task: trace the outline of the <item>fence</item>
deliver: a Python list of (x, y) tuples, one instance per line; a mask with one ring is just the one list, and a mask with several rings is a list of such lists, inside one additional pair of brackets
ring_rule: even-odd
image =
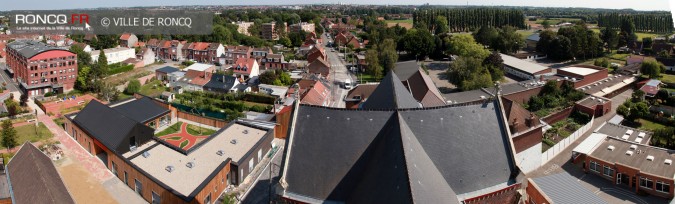
[(556, 156), (572, 143), (574, 142), (589, 130), (592, 128), (594, 121), (594, 117), (592, 117), (590, 121), (588, 123), (577, 130), (569, 136), (556, 144), (543, 153), (542, 154), (542, 159), (541, 164), (543, 165)]
[(210, 118), (204, 117), (179, 110), (177, 113), (177, 117), (183, 119), (211, 126), (219, 128), (225, 127), (226, 124), (227, 126), (227, 121)]

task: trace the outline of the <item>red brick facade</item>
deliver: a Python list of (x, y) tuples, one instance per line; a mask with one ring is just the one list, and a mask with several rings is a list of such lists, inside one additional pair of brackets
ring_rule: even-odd
[(516, 153), (519, 153), (530, 148), (531, 147), (541, 143), (543, 136), (542, 126), (537, 128), (534, 128), (517, 136), (512, 138), (514, 145), (514, 146)]
[[(612, 163), (601, 160), (588, 155), (587, 155), (584, 161), (584, 171), (594, 174), (611, 182), (616, 185), (623, 185), (628, 187), (636, 193), (641, 192), (648, 193), (655, 196), (671, 199), (673, 196), (674, 183), (673, 178), (665, 178), (642, 172), (638, 169), (617, 163)], [(656, 190), (656, 182), (663, 182), (669, 185), (669, 192), (660, 192)], [(652, 181), (651, 187), (640, 187), (640, 178), (646, 178)], [(604, 175), (603, 172), (605, 166), (606, 166), (614, 170), (611, 176)], [(598, 171), (591, 170), (591, 162), (596, 162), (599, 166)], [(619, 174), (623, 175), (621, 179), (616, 178)]]
[(48, 50), (27, 58), (23, 56), (17, 51), (8, 46), (7, 49), (7, 65), (11, 68), (14, 73), (13, 78), (16, 82), (21, 83), (20, 87), (30, 96), (42, 95), (49, 92), (54, 91), (61, 93), (67, 92), (73, 89), (77, 76), (77, 59), (76, 54), (66, 50)]

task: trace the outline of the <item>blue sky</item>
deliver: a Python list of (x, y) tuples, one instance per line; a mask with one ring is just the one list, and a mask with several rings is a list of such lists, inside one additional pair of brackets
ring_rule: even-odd
[[(201, 5), (240, 5), (244, 3), (250, 5), (273, 5), (306, 4), (314, 4), (321, 3), (325, 4), (342, 2), (343, 3), (363, 3), (368, 1), (356, 0), (250, 0), (246, 1), (224, 0), (1, 0), (5, 2), (0, 3), (0, 10), (46, 10), (63, 9), (86, 8), (111, 7), (144, 6), (152, 6)], [(558, 0), (452, 0), (391, 0), (374, 2), (378, 5), (380, 2), (393, 5), (403, 4), (410, 5), (420, 5), (426, 3), (437, 5), (478, 5), (490, 5), (497, 6), (501, 5), (518, 6), (559, 7), (574, 7), (605, 8), (616, 9), (631, 8), (637, 10), (670, 10), (670, 6), (667, 0)]]

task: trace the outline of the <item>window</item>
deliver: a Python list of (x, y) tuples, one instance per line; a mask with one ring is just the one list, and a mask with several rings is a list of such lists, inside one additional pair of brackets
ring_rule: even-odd
[(111, 161), (111, 170), (113, 174), (117, 177), (118, 177), (118, 173), (116, 169), (117, 169), (117, 167), (114, 161)]
[(262, 150), (261, 148), (258, 152), (258, 161), (259, 163), (262, 159)]
[(249, 169), (248, 173), (251, 173), (253, 171), (254, 167), (254, 161), (252, 158), (249, 162)]
[(128, 184), (128, 175), (126, 171), (124, 173), (124, 182), (127, 186)]
[(670, 193), (670, 185), (667, 183), (661, 181), (657, 181), (656, 184), (656, 191), (667, 193)]
[(161, 199), (159, 195), (153, 191), (152, 192), (152, 204), (159, 204), (161, 203)]
[(599, 166), (600, 166), (597, 162), (593, 161), (591, 161), (590, 164), (590, 170), (594, 171), (595, 172), (599, 173)]
[(129, 141), (130, 147), (136, 147), (136, 143), (135, 136), (131, 136)]
[(142, 183), (136, 179), (134, 179), (135, 181), (135, 190), (137, 194), (141, 195), (142, 198)]
[(647, 178), (641, 177), (640, 180), (640, 187), (644, 188), (653, 189), (653, 181)]
[(206, 204), (211, 204), (211, 195), (209, 192), (209, 195), (205, 198), (203, 203)]
[(614, 172), (615, 171), (608, 166), (604, 166), (603, 174), (606, 176), (611, 177), (613, 176)]

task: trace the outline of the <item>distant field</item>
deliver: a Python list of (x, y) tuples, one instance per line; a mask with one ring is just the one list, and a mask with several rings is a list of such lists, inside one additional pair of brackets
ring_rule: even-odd
[[(571, 22), (576, 21), (582, 20), (579, 18), (551, 18), (547, 21), (551, 24), (549, 25), (554, 25), (559, 23), (563, 21)], [(540, 24), (543, 23), (544, 20), (547, 20), (544, 18), (541, 18), (537, 19), (536, 23)]]
[[(639, 41), (646, 37), (651, 37), (652, 39), (661, 35), (654, 33), (644, 33), (638, 32), (636, 33), (638, 40)], [(590, 29), (597, 33), (600, 33), (600, 29), (598, 28), (594, 28)]]
[(413, 24), (413, 20), (411, 19), (403, 19), (401, 20), (385, 20), (386, 23), (406, 23)]
[(526, 38), (534, 33), (534, 31), (530, 30), (519, 30), (515, 32), (519, 33), (521, 35), (522, 39), (526, 39)]
[(397, 25), (397, 24), (402, 27), (404, 27), (407, 29), (411, 29), (413, 26), (413, 20), (411, 19), (405, 19), (403, 20), (385, 20), (385, 24), (386, 23), (388, 27), (393, 27)]

